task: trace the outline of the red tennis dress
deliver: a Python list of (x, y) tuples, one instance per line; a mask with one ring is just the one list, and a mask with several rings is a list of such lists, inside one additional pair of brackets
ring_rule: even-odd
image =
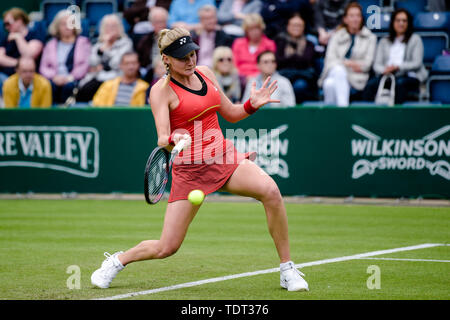
[(205, 195), (216, 191), (222, 187), (233, 173), (241, 161), (248, 159), (254, 160), (256, 153), (241, 153), (236, 150), (232, 142), (225, 139), (218, 121), (217, 112), (220, 107), (221, 100), (219, 91), (209, 79), (197, 69), (194, 73), (202, 83), (202, 89), (197, 91), (187, 88), (171, 77), (170, 85), (179, 98), (179, 105), (170, 114), (171, 132), (188, 133), (192, 139), (191, 146), (180, 153), (175, 160), (172, 169), (172, 185), (168, 202), (172, 202), (188, 198), (189, 192), (196, 189), (202, 190)]

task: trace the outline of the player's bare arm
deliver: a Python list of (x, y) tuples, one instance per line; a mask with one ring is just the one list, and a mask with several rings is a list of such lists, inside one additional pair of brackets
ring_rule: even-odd
[[(169, 138), (171, 133), (170, 122), (170, 110), (176, 108), (179, 102), (178, 98), (169, 85), (164, 85), (164, 78), (158, 81), (152, 88), (150, 92), (149, 100), (154, 119), (158, 137), (158, 146), (166, 147), (170, 151), (172, 148), (169, 143)], [(175, 143), (179, 141), (174, 140)]]
[[(244, 104), (233, 104), (229, 99), (224, 93), (219, 84), (214, 74), (208, 67), (204, 66), (199, 66), (198, 69), (208, 77), (213, 82), (216, 87), (220, 91), (221, 99), (221, 105), (219, 112), (224, 119), (230, 122), (234, 123), (244, 119), (248, 117), (249, 115), (244, 108)], [(277, 88), (277, 81), (273, 81), (273, 82), (269, 84), (270, 80), (270, 76), (264, 83), (262, 87), (258, 90), (256, 90), (256, 85), (254, 82), (250, 98), (250, 103), (253, 108), (258, 109), (265, 104), (275, 102), (281, 102), (278, 100), (274, 100), (270, 98), (273, 93)]]

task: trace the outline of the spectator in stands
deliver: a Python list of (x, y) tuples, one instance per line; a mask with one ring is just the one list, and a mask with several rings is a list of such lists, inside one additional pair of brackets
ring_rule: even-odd
[(173, 0), (170, 7), (169, 12), (169, 17), (168, 24), (171, 28), (178, 27), (182, 27), (190, 31), (191, 31), (199, 27), (200, 20), (199, 19), (198, 10), (203, 6), (207, 4), (215, 5), (215, 0)]
[(323, 70), (319, 80), (319, 86), (323, 86), (323, 91), (326, 104), (344, 107), (349, 105), (349, 101), (358, 99), (367, 83), (374, 58), (377, 40), (375, 35), (365, 26), (361, 7), (357, 2), (352, 2), (346, 7), (341, 27), (333, 34), (328, 45), (325, 58)]
[(135, 0), (131, 6), (123, 11), (123, 16), (124, 18), (130, 26), (132, 33), (141, 34), (148, 33), (152, 31), (151, 25), (151, 21), (149, 22), (149, 15), (152, 8), (157, 7), (162, 7), (168, 11), (172, 0)]
[(261, 11), (261, 15), (263, 18), (266, 25), (266, 29), (265, 32), (268, 37), (273, 39), (280, 33), (286, 31), (287, 23), (293, 13), (297, 13), (301, 15), (305, 23), (305, 33), (310, 32), (310, 27), (313, 23), (313, 9), (310, 0), (264, 0)]
[(153, 63), (156, 59), (160, 59), (160, 54), (158, 44), (159, 32), (167, 27), (168, 16), (168, 12), (165, 8), (161, 7), (153, 7), (150, 11), (148, 19), (153, 24), (154, 30), (142, 38), (137, 45), (136, 50), (139, 56), (139, 60), (141, 68), (141, 76), (146, 82), (151, 82), (153, 78)]
[(120, 68), (122, 72), (122, 75), (114, 79), (106, 81), (100, 86), (93, 99), (93, 106), (107, 107), (118, 106), (131, 106), (136, 107), (144, 106), (146, 103), (145, 99), (146, 91), (149, 86), (147, 82), (139, 79), (139, 61), (137, 53), (133, 52), (127, 52), (121, 56)]
[(43, 44), (39, 35), (27, 27), (30, 21), (30, 20), (26, 12), (19, 8), (12, 8), (3, 14), (3, 23), (7, 33), (4, 38), (0, 40), (0, 89), (4, 80), (14, 73), (20, 57), (30, 57), (33, 59), (37, 59), (42, 52)]
[(256, 13), (245, 15), (242, 26), (245, 32), (245, 36), (237, 39), (233, 42), (232, 49), (235, 63), (241, 77), (241, 82), (245, 85), (246, 81), (248, 77), (256, 76), (259, 72), (257, 61), (257, 56), (264, 51), (269, 50), (275, 52), (276, 48), (275, 42), (267, 37), (264, 33), (265, 25), (261, 16)]
[(191, 32), (193, 41), (197, 43), (200, 47), (197, 53), (198, 58), (197, 65), (205, 65), (211, 68), (212, 64), (213, 52), (216, 47), (223, 46), (227, 46), (231, 47), (234, 38), (233, 38), (220, 29), (220, 27), (217, 23), (217, 18), (216, 7), (213, 5), (205, 5), (199, 9), (200, 24), (199, 27)]
[(149, 104), (149, 98), (151, 87), (160, 79), (164, 76), (166, 75), (166, 68), (160, 56), (158, 58), (153, 60), (152, 64), (153, 74), (153, 78), (149, 82), (149, 86), (146, 92), (146, 99), (145, 97), (146, 104)]
[(150, 86), (152, 86), (161, 78), (166, 74), (166, 68), (160, 56), (157, 60), (156, 58), (153, 62), (153, 70), (154, 70), (153, 74), (153, 78), (151, 82), (150, 81)]
[(256, 83), (256, 89), (260, 89), (266, 79), (270, 76), (271, 78), (271, 83), (277, 80), (277, 90), (272, 95), (272, 99), (280, 100), (280, 103), (270, 103), (265, 105), (264, 108), (277, 107), (292, 107), (296, 105), (294, 90), (289, 80), (281, 75), (276, 71), (277, 67), (276, 57), (274, 52), (268, 50), (259, 54), (257, 58), (258, 68), (260, 72), (255, 78), (251, 78), (247, 83), (242, 99), (242, 101), (248, 100), (255, 81)]
[(256, 13), (260, 15), (262, 7), (262, 2), (259, 0), (222, 0), (219, 6), (217, 15), (219, 24), (222, 25), (225, 32), (231, 35), (239, 37), (244, 36), (244, 30), (242, 29), (242, 25), (245, 15)]
[(238, 72), (234, 64), (232, 51), (229, 47), (223, 46), (219, 46), (214, 50), (213, 57), (213, 63), (212, 68), (217, 80), (225, 94), (233, 103), (239, 103), (241, 100), (241, 88), (239, 76)]
[(297, 104), (307, 100), (313, 100), (317, 99), (317, 76), (314, 65), (317, 55), (314, 48), (314, 44), (306, 38), (304, 33), (305, 27), (305, 22), (299, 13), (294, 12), (288, 20), (286, 31), (278, 35), (275, 39), (277, 49), (276, 53), (278, 64), (278, 70), (281, 75), (287, 77), (291, 82), (294, 88)]
[(341, 23), (342, 19), (344, 15), (345, 9), (352, 0), (318, 0), (313, 3), (314, 21), (313, 23), (315, 31), (318, 35), (318, 40), (320, 44), (326, 46), (330, 38), (336, 30), (336, 29)]
[(44, 108), (51, 107), (52, 103), (52, 91), (50, 82), (44, 77), (36, 73), (36, 64), (34, 59), (30, 57), (22, 57), (18, 59), (17, 68), (17, 72), (5, 80), (3, 84), (4, 100), (4, 104), (6, 108), (22, 108), (26, 109), (33, 108)]
[(419, 93), (419, 85), (427, 79), (428, 73), (423, 63), (424, 47), (420, 36), (413, 32), (413, 17), (406, 9), (398, 9), (392, 13), (389, 31), (389, 36), (381, 39), (377, 47), (373, 68), (376, 76), (370, 79), (364, 92), (363, 99), (367, 101), (373, 101), (377, 92), (381, 77), (386, 74), (393, 74), (395, 77), (395, 103), (400, 104), (408, 100), (417, 100)]
[(49, 34), (53, 37), (45, 46), (43, 52), (39, 70), (40, 74), (50, 80), (52, 85), (53, 101), (54, 104), (62, 104), (70, 97), (79, 80), (80, 80), (87, 74), (89, 66), (89, 58), (91, 47), (89, 39), (83, 36), (80, 36), (81, 30), (69, 24), (71, 14), (68, 10), (63, 10), (58, 13), (49, 27)]
[(77, 102), (87, 102), (91, 101), (94, 95), (102, 83), (105, 81), (113, 79), (120, 75), (120, 64), (121, 58), (124, 53), (132, 50), (132, 42), (129, 37), (125, 34), (122, 22), (118, 15), (110, 14), (103, 17), (100, 24), (100, 29), (98, 42), (92, 47), (89, 60), (90, 68), (89, 72), (80, 84), (80, 89), (77, 95)]

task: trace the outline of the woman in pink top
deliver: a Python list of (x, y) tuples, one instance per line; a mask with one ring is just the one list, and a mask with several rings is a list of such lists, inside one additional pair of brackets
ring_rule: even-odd
[(53, 104), (59, 104), (64, 103), (71, 94), (77, 83), (80, 80), (87, 74), (89, 66), (89, 58), (91, 47), (88, 37), (80, 36), (81, 30), (77, 26), (71, 24), (71, 13), (67, 10), (61, 10), (55, 17), (49, 28), (49, 34), (53, 37), (45, 46), (42, 56), (39, 72), (52, 82)]
[(269, 50), (275, 52), (276, 48), (275, 42), (264, 35), (265, 24), (262, 18), (259, 14), (256, 13), (245, 16), (242, 27), (243, 27), (246, 37), (238, 38), (233, 42), (232, 49), (236, 66), (242, 79), (246, 82), (249, 77), (256, 76), (259, 72), (257, 65), (257, 56), (264, 51)]

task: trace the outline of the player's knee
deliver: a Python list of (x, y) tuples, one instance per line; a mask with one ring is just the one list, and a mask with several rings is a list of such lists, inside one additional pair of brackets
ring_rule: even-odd
[(272, 179), (271, 183), (268, 183), (265, 188), (264, 190), (263, 201), (269, 202), (278, 203), (282, 201), (282, 197), (279, 189), (275, 182)]

